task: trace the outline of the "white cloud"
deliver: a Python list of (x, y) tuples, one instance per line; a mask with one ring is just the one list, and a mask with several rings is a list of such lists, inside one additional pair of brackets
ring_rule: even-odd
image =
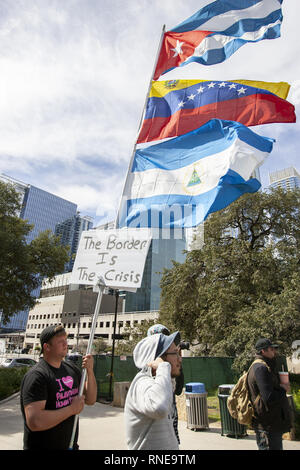
[(291, 102), (295, 105), (296, 105), (300, 104), (300, 78), (299, 76), (299, 80), (296, 80), (291, 83), (291, 86), (288, 99)]

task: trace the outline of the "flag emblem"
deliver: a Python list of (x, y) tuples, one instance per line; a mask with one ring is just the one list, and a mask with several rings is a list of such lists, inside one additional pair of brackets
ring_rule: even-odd
[(170, 81), (165, 81), (165, 83), (164, 87), (167, 89), (172, 89), (176, 88), (176, 87), (179, 82), (179, 80), (168, 80)]
[(198, 164), (193, 164), (192, 173), (190, 168), (187, 170), (184, 176), (183, 183), (183, 187), (184, 191), (186, 194), (195, 195), (199, 193), (201, 183), (202, 183), (201, 179), (199, 175), (201, 175), (201, 170), (199, 162)]
[(194, 169), (192, 175), (192, 176), (189, 183), (188, 182), (188, 186), (193, 186), (197, 185), (202, 182), (201, 181), (195, 168)]

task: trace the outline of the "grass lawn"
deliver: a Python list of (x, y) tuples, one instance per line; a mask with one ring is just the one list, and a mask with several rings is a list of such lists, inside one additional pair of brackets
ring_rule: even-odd
[(208, 417), (210, 422), (216, 422), (221, 420), (220, 415), (219, 403), (218, 394), (218, 388), (214, 388), (216, 389), (209, 390), (208, 393), (207, 397), (208, 413)]

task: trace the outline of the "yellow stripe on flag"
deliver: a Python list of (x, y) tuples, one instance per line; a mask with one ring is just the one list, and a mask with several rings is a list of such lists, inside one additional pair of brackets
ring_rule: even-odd
[[(156, 97), (161, 98), (173, 91), (182, 89), (187, 88), (191, 86), (205, 82), (213, 82), (213, 80), (201, 80), (179, 80), (157, 81), (153, 81), (149, 97)], [(244, 84), (245, 85), (261, 89), (266, 90), (274, 94), (283, 99), (286, 99), (289, 92), (290, 86), (287, 82), (269, 82), (246, 80), (225, 80), (224, 82)]]

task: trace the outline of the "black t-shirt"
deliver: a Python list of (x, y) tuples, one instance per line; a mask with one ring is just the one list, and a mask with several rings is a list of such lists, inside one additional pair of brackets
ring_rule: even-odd
[[(53, 449), (68, 450), (72, 433), (75, 416), (72, 416), (50, 429), (43, 431), (32, 431), (27, 427), (24, 406), (33, 402), (46, 400), (45, 410), (56, 410), (70, 405), (73, 397), (78, 396), (81, 377), (81, 372), (75, 364), (67, 361), (62, 361), (61, 366), (57, 368), (50, 366), (42, 357), (38, 364), (29, 370), (24, 377), (21, 386), (21, 409), (24, 420), (24, 450), (33, 449)], [(78, 448), (77, 444), (78, 432), (78, 425), (74, 441), (74, 449)]]

